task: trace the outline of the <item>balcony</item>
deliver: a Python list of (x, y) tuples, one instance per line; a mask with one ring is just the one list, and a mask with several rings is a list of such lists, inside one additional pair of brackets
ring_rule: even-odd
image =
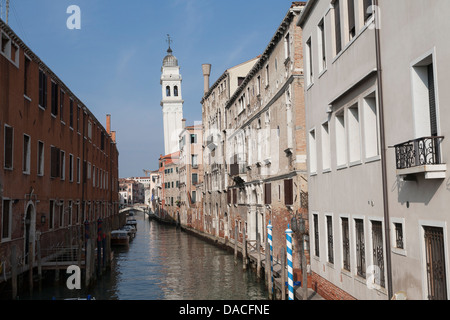
[(395, 146), (397, 175), (404, 177), (416, 174), (424, 173), (426, 179), (444, 179), (446, 176), (446, 164), (443, 164), (441, 160), (441, 148), (440, 144), (444, 137), (440, 136), (433, 137), (424, 137), (399, 144)]

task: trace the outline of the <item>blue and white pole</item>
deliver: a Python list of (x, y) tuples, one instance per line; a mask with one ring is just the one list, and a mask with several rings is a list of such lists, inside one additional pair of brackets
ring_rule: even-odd
[(286, 235), (287, 251), (288, 271), (288, 292), (289, 300), (294, 300), (293, 276), (293, 269), (292, 248), (292, 235), (293, 231), (290, 228), (288, 223), (288, 229), (285, 231)]
[(271, 221), (269, 221), (269, 225), (267, 226), (268, 232), (268, 237), (270, 256), (270, 264), (272, 289), (272, 295), (273, 293), (274, 282), (273, 275), (273, 247), (272, 232), (273, 226), (271, 225)]

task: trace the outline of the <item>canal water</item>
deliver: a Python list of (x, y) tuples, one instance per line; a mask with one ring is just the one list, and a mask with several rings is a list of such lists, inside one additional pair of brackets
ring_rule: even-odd
[(137, 221), (137, 234), (128, 248), (120, 247), (113, 247), (114, 257), (112, 267), (98, 279), (95, 286), (89, 290), (82, 286), (81, 290), (68, 290), (65, 283), (67, 276), (61, 271), (62, 281), (58, 284), (53, 283), (44, 285), (42, 289), (35, 288), (33, 294), (22, 294), (19, 298), (25, 300), (39, 300), (76, 298), (91, 295), (99, 300), (267, 300), (267, 292), (263, 280), (257, 281), (255, 273), (249, 270), (243, 271), (241, 259), (236, 266), (233, 253), (228, 252), (174, 227), (162, 224), (138, 214), (135, 217)]

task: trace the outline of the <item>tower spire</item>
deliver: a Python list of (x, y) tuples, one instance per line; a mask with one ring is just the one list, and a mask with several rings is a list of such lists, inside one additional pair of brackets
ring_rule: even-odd
[(170, 36), (171, 35), (167, 34), (167, 40), (166, 40), (169, 46), (167, 52), (172, 52), (172, 50), (170, 46), (173, 41)]

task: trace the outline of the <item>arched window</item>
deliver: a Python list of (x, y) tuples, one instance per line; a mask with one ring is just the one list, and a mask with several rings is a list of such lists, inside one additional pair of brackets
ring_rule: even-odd
[(174, 96), (176, 96), (177, 98), (178, 94), (178, 88), (176, 85), (174, 88)]
[(170, 87), (171, 86), (166, 86), (166, 96), (169, 97), (171, 96)]

